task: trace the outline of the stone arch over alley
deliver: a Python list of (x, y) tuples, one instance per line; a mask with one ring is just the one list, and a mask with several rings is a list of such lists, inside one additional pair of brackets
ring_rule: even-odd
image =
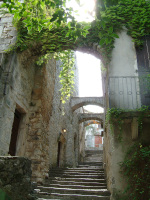
[(104, 119), (104, 114), (102, 113), (82, 113), (78, 114), (79, 119), (79, 123), (80, 123), (91, 120), (96, 120), (101, 122), (102, 123)]
[(74, 111), (79, 108), (87, 105), (96, 105), (101, 107), (104, 108), (104, 98), (102, 97), (72, 97), (71, 100), (71, 107), (73, 111)]

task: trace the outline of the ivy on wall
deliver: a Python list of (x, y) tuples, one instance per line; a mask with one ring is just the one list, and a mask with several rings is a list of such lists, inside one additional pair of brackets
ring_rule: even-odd
[[(73, 93), (74, 77), (74, 73), (73, 69), (74, 63), (73, 52), (69, 49), (74, 49), (77, 38), (81, 36), (86, 36), (89, 26), (84, 26), (81, 24), (77, 23), (72, 14), (72, 9), (66, 7), (66, 0), (40, 0), (42, 1), (34, 0), (26, 0), (22, 3), (16, 0), (4, 0), (1, 6), (2, 8), (6, 8), (10, 13), (14, 15), (14, 24), (17, 30), (17, 41), (15, 45), (10, 48), (10, 50), (24, 51), (29, 48), (32, 49), (32, 54), (37, 56), (38, 58), (37, 64), (41, 65), (46, 62), (50, 54), (54, 54), (53, 57), (61, 59), (62, 63), (61, 67), (63, 68), (60, 74), (61, 84), (62, 85), (61, 92), (61, 97), (63, 104), (68, 97)], [(4, 9), (3, 12), (7, 12)]]
[(150, 1), (142, 0), (122, 0), (118, 1), (108, 0), (103, 2), (103, 4), (101, 0), (98, 0), (98, 3), (104, 6), (100, 7), (100, 5), (99, 5), (99, 9), (97, 9), (97, 19), (93, 22), (92, 23), (92, 27), (89, 31), (89, 34), (87, 34), (86, 38), (83, 38), (83, 42), (81, 45), (85, 46), (91, 42), (95, 42), (99, 44), (101, 48), (102, 58), (103, 56), (106, 63), (110, 62), (112, 49), (114, 48), (114, 44), (115, 38), (119, 38), (118, 33), (124, 28), (126, 28), (129, 35), (132, 37), (136, 47), (141, 47), (142, 45), (142, 37), (146, 35), (150, 35)]
[(112, 108), (107, 110), (105, 124), (105, 125), (108, 129), (108, 124), (110, 127), (111, 134), (115, 134), (113, 130), (114, 123), (115, 121), (118, 127), (119, 133), (117, 137), (117, 138), (121, 143), (122, 141), (122, 132), (123, 128), (122, 127), (124, 122), (125, 116), (126, 113), (130, 113), (130, 116), (136, 112), (137, 112), (138, 119), (138, 125), (139, 133), (142, 133), (143, 129), (143, 120), (146, 115), (148, 119), (149, 117), (150, 119), (150, 113), (149, 106), (143, 106), (140, 108), (138, 108), (134, 110), (128, 109)]
[[(42, 1), (34, 0), (25, 0), (23, 4), (16, 0), (3, 0), (2, 8), (7, 8), (10, 13), (14, 15), (14, 23), (18, 31), (17, 41), (14, 48), (20, 51), (22, 51), (28, 48), (32, 48), (32, 51), (44, 61), (47, 56), (44, 56), (51, 53), (65, 51), (64, 55), (67, 55), (65, 50), (70, 49), (76, 49), (78, 46), (91, 48), (93, 43), (99, 44), (101, 49), (101, 55), (106, 66), (111, 61), (111, 53), (114, 46), (115, 38), (119, 38), (118, 33), (125, 27), (138, 48), (142, 46), (142, 37), (146, 35), (150, 35), (150, 0), (103, 0), (97, 0), (97, 17), (91, 24), (87, 23), (78, 23), (72, 15), (72, 9), (66, 7), (66, 0), (40, 0)], [(64, 78), (67, 73), (62, 73)], [(63, 91), (70, 89), (65, 87)], [(68, 80), (71, 84), (70, 78), (68, 76)], [(70, 51), (69, 50), (68, 56), (69, 58)], [(66, 59), (66, 56), (63, 57)]]
[(127, 187), (125, 189), (124, 194), (127, 194), (127, 196), (120, 200), (126, 200), (124, 199), (133, 200), (144, 200), (149, 199), (150, 195), (150, 185), (149, 187), (150, 179), (150, 170), (149, 166), (150, 164), (150, 145), (149, 145), (142, 141), (140, 141), (131, 146), (127, 152), (124, 160), (121, 164), (121, 172), (126, 179), (128, 183)]

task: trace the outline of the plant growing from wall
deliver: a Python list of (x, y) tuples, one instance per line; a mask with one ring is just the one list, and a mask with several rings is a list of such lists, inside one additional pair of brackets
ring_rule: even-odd
[(74, 63), (74, 57), (72, 52), (69, 48), (74, 48), (77, 38), (82, 35), (84, 36), (87, 34), (89, 26), (84, 27), (80, 24), (77, 23), (72, 15), (72, 11), (70, 8), (66, 8), (65, 5), (66, 1), (58, 0), (44, 0), (40, 1), (34, 0), (26, 0), (23, 4), (16, 0), (4, 0), (2, 6), (2, 7), (7, 8), (10, 13), (14, 15), (14, 24), (16, 27), (18, 32), (17, 41), (15, 45), (11, 48), (21, 51), (23, 51), (29, 48), (32, 49), (32, 54), (39, 57), (37, 64), (41, 65), (46, 62), (50, 55), (50, 54), (54, 54), (54, 57), (60, 59), (62, 63), (61, 67), (63, 68), (60, 74), (61, 82), (62, 86), (61, 91), (61, 99), (63, 103), (69, 98), (73, 91), (74, 77), (74, 73), (73, 69)]
[(129, 35), (133, 38), (133, 42), (135, 42), (135, 46), (140, 47), (142, 46), (142, 37), (146, 35), (150, 35), (150, 14), (149, 16), (150, 8), (150, 2), (145, 0), (123, 0), (117, 1), (113, 0), (109, 1), (110, 0), (103, 1), (103, 5), (101, 0), (98, 0), (99, 5), (100, 4), (104, 6), (98, 8), (97, 13), (97, 18), (91, 25), (91, 29), (89, 30), (89, 34), (84, 38), (81, 44), (81, 46), (90, 46), (91, 43), (97, 43), (100, 45), (101, 49), (101, 55), (105, 61), (105, 64), (108, 64), (111, 58), (111, 54), (113, 47), (114, 49), (114, 44), (115, 38), (119, 38), (118, 33), (124, 28), (126, 28)]
[(114, 129), (113, 131), (114, 122), (115, 120), (117, 124), (119, 129), (119, 133), (117, 139), (120, 141), (122, 141), (122, 131), (123, 117), (122, 119), (121, 114), (125, 112), (123, 109), (115, 108), (110, 108), (112, 109), (108, 109), (106, 115), (105, 125), (107, 128), (109, 123), (111, 133), (114, 135)]
[(120, 141), (122, 141), (122, 129), (123, 121), (125, 118), (124, 114), (130, 112), (138, 112), (138, 122), (139, 132), (142, 133), (143, 125), (143, 120), (146, 114), (147, 114), (147, 117), (150, 117), (149, 110), (149, 106), (141, 106), (143, 107), (134, 110), (128, 109), (112, 108), (107, 110), (106, 117), (105, 125), (107, 128), (109, 124), (111, 133), (112, 134), (114, 135), (114, 131), (113, 129), (114, 123), (115, 121), (118, 127), (119, 131), (119, 133), (117, 139)]
[(124, 193), (128, 195), (127, 196), (128, 200), (144, 200), (149, 199), (150, 195), (150, 167), (149, 169), (150, 163), (150, 145), (146, 144), (146, 143), (142, 141), (137, 143), (136, 143), (131, 147), (130, 148), (126, 154), (124, 161), (121, 164), (121, 172), (124, 176), (126, 179), (128, 183), (127, 188), (126, 188)]
[(65, 7), (66, 1), (64, 0), (40, 0), (42, 1), (34, 0), (25, 0), (25, 3), (21, 3), (16, 0), (3, 0), (2, 7), (7, 8), (10, 13), (14, 15), (14, 23), (18, 31), (18, 35), (17, 40), (15, 47), (17, 50), (22, 51), (31, 47), (33, 55), (44, 56), (50, 53), (59, 52), (69, 49), (75, 49), (79, 47), (93, 48), (93, 43), (96, 43), (100, 45), (100, 48), (102, 59), (105, 65), (107, 65), (111, 58), (111, 53), (114, 46), (115, 38), (119, 38), (118, 33), (125, 27), (135, 43), (136, 47), (141, 47), (142, 43), (142, 37), (146, 35), (150, 35), (150, 14), (150, 4), (149, 0), (107, 0), (103, 1), (99, 0), (97, 2), (103, 4), (102, 8), (98, 6), (97, 15), (97, 19), (90, 24), (86, 23), (77, 23), (75, 19), (72, 15), (72, 10)]

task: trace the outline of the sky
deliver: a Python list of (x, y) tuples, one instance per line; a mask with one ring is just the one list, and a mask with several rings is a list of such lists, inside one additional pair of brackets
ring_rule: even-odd
[(95, 5), (95, 1), (97, 0), (80, 0), (80, 7), (79, 4), (74, 0), (68, 0), (67, 6), (70, 7), (72, 7), (75, 12), (77, 9), (78, 13), (79, 14), (75, 15), (75, 17), (77, 21), (83, 21), (88, 22), (93, 21), (93, 19), (95, 18), (91, 16), (92, 13), (94, 17), (94, 15), (94, 10), (93, 12)]
[[(102, 96), (102, 88), (101, 75), (100, 60), (89, 54), (82, 53), (80, 52), (76, 52), (77, 63), (79, 72), (79, 96), (82, 97), (98, 97)], [(76, 17), (77, 21), (83, 21), (90, 22), (94, 20), (94, 15), (95, 13), (93, 11), (95, 4), (95, 0), (80, 0), (80, 4), (83, 6), (79, 6), (76, 2), (75, 0), (72, 0), (68, 2), (68, 7), (72, 7), (74, 10), (78, 10), (78, 15), (74, 17)], [(92, 112), (104, 112), (102, 111), (104, 110), (97, 106), (84, 106), (84, 108)]]

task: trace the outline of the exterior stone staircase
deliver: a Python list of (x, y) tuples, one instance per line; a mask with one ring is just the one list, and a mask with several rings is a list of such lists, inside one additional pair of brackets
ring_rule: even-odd
[(65, 200), (93, 200), (97, 199), (102, 200), (110, 200), (110, 193), (107, 189), (106, 182), (104, 175), (104, 171), (102, 166), (102, 162), (94, 162), (90, 161), (92, 162), (79, 163), (81, 164), (76, 168), (59, 168), (51, 169), (49, 178), (46, 180), (44, 185), (39, 185), (36, 190), (37, 190), (38, 194), (38, 200), (44, 200), (48, 199), (50, 200), (54, 199)]

